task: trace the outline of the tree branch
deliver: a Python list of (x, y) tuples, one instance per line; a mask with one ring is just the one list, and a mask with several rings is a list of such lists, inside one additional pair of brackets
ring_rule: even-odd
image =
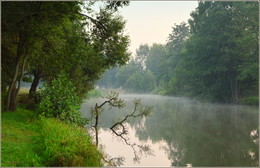
[[(124, 136), (128, 134), (127, 125), (126, 127), (125, 123), (128, 119), (132, 117), (133, 118), (139, 117), (146, 116), (151, 112), (151, 107), (145, 107), (143, 110), (142, 105), (140, 108), (140, 100), (136, 100), (134, 103), (134, 109), (131, 113), (131, 114), (125, 116), (121, 121), (117, 122), (110, 127), (110, 129), (115, 135), (123, 140), (125, 144), (131, 147), (134, 153), (134, 158), (132, 159), (136, 162), (139, 162), (140, 158), (137, 152), (136, 147), (138, 147), (140, 152), (144, 152), (148, 154), (152, 155), (152, 151), (148, 145), (138, 145), (129, 141), (129, 138), (128, 138)], [(107, 96), (108, 100), (104, 101), (101, 105), (96, 104), (94, 109), (92, 109), (92, 114), (96, 115), (95, 116), (95, 125), (93, 126), (95, 130), (96, 136), (95, 135), (96, 141), (96, 146), (98, 146), (98, 127), (100, 111), (103, 106), (107, 104), (108, 104), (113, 107), (117, 107), (120, 108), (124, 106), (125, 105), (123, 100), (119, 99), (118, 98), (118, 93), (114, 92), (114, 94), (112, 91), (111, 95)], [(105, 158), (102, 155), (103, 159), (103, 160), (107, 162)], [(139, 114), (135, 114), (138, 112), (139, 110)], [(119, 130), (120, 128), (121, 132), (117, 130)]]
[(79, 12), (75, 13), (77, 14), (87, 18), (92, 22), (95, 24), (100, 26), (107, 31), (107, 28), (103, 25), (105, 24), (103, 24), (97, 20), (85, 14), (83, 14)]

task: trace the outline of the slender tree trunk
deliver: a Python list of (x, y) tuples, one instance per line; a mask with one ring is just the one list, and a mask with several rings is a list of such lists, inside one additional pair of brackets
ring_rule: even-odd
[(15, 111), (16, 109), (16, 104), (17, 104), (15, 96), (17, 91), (15, 86), (11, 91), (10, 97), (9, 108), (8, 110), (11, 111)]
[(36, 94), (37, 87), (41, 78), (39, 73), (35, 72), (34, 74), (34, 78), (32, 83), (31, 86), (30, 90), (29, 91), (29, 99), (31, 99), (35, 98), (35, 94)]
[(238, 101), (238, 86), (236, 78), (234, 81), (235, 84), (234, 89), (234, 102), (237, 103)]
[(11, 99), (13, 99), (13, 95), (15, 91), (16, 88), (15, 83), (16, 85), (17, 76), (19, 68), (20, 58), (17, 60), (16, 67), (16, 69), (14, 75), (10, 84), (8, 88), (7, 98), (6, 103), (6, 111), (10, 110), (11, 103)]
[[(22, 49), (24, 42), (21, 41), (21, 39), (20, 40), (19, 45), (18, 43), (17, 57), (15, 67), (15, 71), (10, 84), (9, 84), (7, 96), (6, 105), (6, 111), (7, 111), (11, 110), (11, 106), (15, 105), (14, 104), (14, 94), (16, 91), (16, 84), (17, 78), (19, 71), (20, 64), (22, 60)], [(20, 37), (21, 38), (21, 34)]]
[(14, 90), (16, 90), (13, 100), (13, 107), (11, 106), (13, 109), (13, 111), (15, 111), (17, 107), (17, 96), (20, 89), (22, 80), (24, 75), (24, 71), (27, 57), (28, 49), (27, 47), (26, 49), (25, 56), (24, 56), (21, 72), (20, 77), (19, 77), (17, 89)]
[(232, 99), (232, 101), (234, 101), (234, 97), (233, 88), (233, 83), (231, 78), (230, 81), (230, 87)]
[(17, 83), (16, 81), (11, 92), (9, 107), (10, 112), (11, 111), (15, 111), (17, 107), (17, 96), (20, 89), (21, 82), (23, 77), (24, 71), (26, 60), (26, 56), (25, 54), (25, 59), (24, 57), (21, 73), (19, 79), (17, 79)]
[(235, 78), (235, 76), (233, 79), (233, 76), (230, 80), (231, 88), (232, 101), (235, 103), (237, 103), (239, 98), (239, 86), (238, 82)]
[(95, 129), (95, 133), (96, 145), (97, 147), (99, 143), (98, 136), (98, 130), (99, 116), (99, 110), (97, 104), (95, 106), (95, 123), (94, 127)]

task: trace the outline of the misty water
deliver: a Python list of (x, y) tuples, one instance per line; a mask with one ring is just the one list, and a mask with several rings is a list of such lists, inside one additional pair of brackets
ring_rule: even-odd
[[(125, 94), (120, 96), (127, 104), (126, 108), (118, 110), (106, 108), (101, 115), (99, 136), (100, 142), (103, 146), (103, 150), (111, 157), (117, 157), (122, 156), (126, 159), (123, 166), (258, 166), (258, 160), (259, 156), (258, 149), (258, 107), (254, 106), (217, 104), (203, 103), (184, 98), (150, 95), (141, 95)], [(131, 142), (138, 144), (145, 144), (150, 146), (153, 151), (153, 155), (140, 154), (140, 162), (134, 162), (133, 159), (134, 156), (132, 148), (124, 143), (121, 139), (117, 137), (108, 129), (114, 122), (132, 112), (134, 107), (133, 99), (141, 99), (142, 105), (146, 105), (153, 106), (153, 110), (150, 116), (146, 118), (130, 120), (127, 124), (129, 128), (129, 138)], [(90, 107), (94, 107), (95, 103), (100, 103), (105, 100), (100, 98), (86, 100), (82, 106), (81, 111), (84, 115), (89, 117)]]

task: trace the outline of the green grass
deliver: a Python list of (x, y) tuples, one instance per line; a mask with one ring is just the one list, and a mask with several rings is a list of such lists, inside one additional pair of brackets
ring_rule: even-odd
[(44, 166), (40, 162), (40, 158), (35, 152), (33, 145), (32, 146), (33, 141), (32, 137), (38, 134), (35, 127), (35, 115), (30, 111), (23, 109), (19, 108), (16, 112), (2, 112), (2, 126), (1, 153), (1, 157), (2, 167), (18, 167), (20, 166), (29, 167)]
[(241, 99), (240, 102), (241, 104), (250, 105), (259, 105), (259, 97), (257, 96), (252, 96), (250, 97), (246, 97)]
[(20, 94), (28, 94), (30, 89), (31, 88), (20, 88), (19, 93)]
[(102, 166), (98, 150), (95, 145), (92, 144), (91, 138), (85, 129), (77, 126), (62, 123), (61, 121), (54, 119), (41, 118), (33, 111), (27, 110), (19, 107), (16, 112), (2, 112), (2, 133), (1, 131), (2, 139), (1, 145), (2, 155), (1, 161), (2, 163), (1, 167), (37, 167), (56, 166), (54, 167), (63, 166)]
[(101, 92), (98, 90), (94, 89), (94, 90), (89, 91), (87, 95), (87, 98), (97, 98), (102, 96)]
[(58, 119), (50, 118), (41, 118), (41, 128), (42, 128), (41, 132), (37, 138), (37, 151), (42, 151), (38, 153), (44, 160), (45, 165), (54, 167), (71, 166), (75, 167), (78, 166), (85, 167), (102, 166), (100, 157), (99, 152), (96, 147), (92, 142), (91, 138), (88, 133), (86, 129), (74, 125), (62, 123)]

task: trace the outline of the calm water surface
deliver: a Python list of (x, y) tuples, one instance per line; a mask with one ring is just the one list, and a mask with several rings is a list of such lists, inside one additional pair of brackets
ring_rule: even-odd
[[(102, 113), (100, 124), (101, 129), (99, 134), (100, 142), (104, 147), (106, 153), (112, 157), (117, 157), (122, 156), (126, 159), (123, 166), (210, 166), (258, 166), (258, 161), (259, 155), (258, 148), (258, 107), (254, 106), (234, 105), (226, 105), (203, 103), (183, 98), (179, 98), (163, 96), (149, 95), (130, 95), (121, 95), (120, 98), (123, 98), (127, 104), (126, 108), (119, 110), (106, 108)], [(148, 105), (154, 107), (150, 116), (146, 118), (131, 120), (127, 123), (129, 133), (128, 137), (132, 143), (149, 145), (153, 151), (153, 155), (148, 155), (142, 154), (139, 164), (133, 161), (134, 154), (132, 148), (116, 137), (112, 133), (108, 128), (116, 121), (133, 111), (133, 99), (141, 99), (142, 105)], [(82, 105), (81, 112), (86, 116), (90, 117), (90, 107), (94, 107), (95, 103), (102, 103), (104, 99), (92, 99), (87, 101)]]

